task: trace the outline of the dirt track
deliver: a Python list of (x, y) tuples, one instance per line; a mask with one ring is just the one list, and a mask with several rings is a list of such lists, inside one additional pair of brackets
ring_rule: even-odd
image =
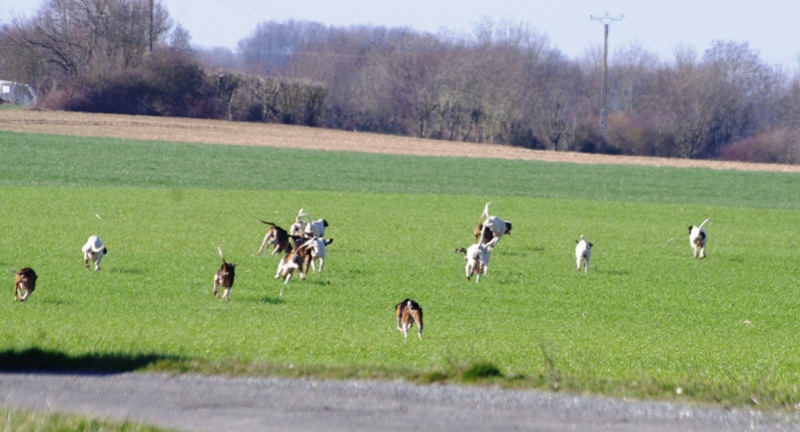
[(0, 110), (0, 130), (20, 132), (59, 134), (145, 140), (175, 141), (233, 145), (247, 145), (325, 150), (433, 156), (486, 157), (505, 159), (604, 164), (632, 164), (639, 165), (784, 172), (800, 172), (799, 165), (755, 164), (732, 162), (602, 155), (567, 152), (539, 151), (507, 146), (442, 141), (304, 127), (255, 123), (248, 123), (193, 119), (20, 110)]
[(157, 374), (79, 375), (12, 374), (0, 374), (0, 398), (2, 405), (43, 411), (74, 412), (112, 419), (144, 421), (161, 426), (194, 431), (343, 431), (454, 431), (467, 432), (528, 430), (543, 431), (622, 431), (651, 432), (786, 431), (800, 428), (796, 417), (779, 413), (767, 414), (746, 409), (700, 408), (662, 402), (637, 402), (534, 391), (510, 391), (486, 388), (430, 385), (424, 386), (395, 382), (292, 380), (273, 378), (233, 378), (186, 375), (173, 376)]

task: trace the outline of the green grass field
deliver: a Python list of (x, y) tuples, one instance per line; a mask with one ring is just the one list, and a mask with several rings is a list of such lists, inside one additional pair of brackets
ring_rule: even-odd
[[(0, 133), (4, 162), (0, 167), (0, 267), (32, 266), (40, 276), (36, 291), (25, 305), (12, 301), (13, 275), (6, 273), (7, 296), (0, 304), (0, 367), (11, 369), (177, 370), (233, 374), (384, 378), (459, 382), (476, 370), (481, 382), (637, 397), (673, 398), (738, 405), (786, 407), (800, 403), (800, 347), (797, 343), (800, 278), (800, 175), (791, 174), (374, 155)], [(266, 230), (256, 216), (288, 227), (299, 209), (330, 221), (327, 236), (334, 238), (324, 272), (290, 283), (282, 298), (274, 275), (279, 257), (255, 254)], [(489, 274), (478, 284), (464, 280), (464, 259), (453, 250), (471, 244), (471, 230), (488, 200), (493, 214), (513, 222), (514, 228), (493, 253)], [(417, 300), (425, 310), (425, 340), (404, 340), (395, 327), (392, 307), (407, 296)], [(211, 293), (213, 273), (218, 269), (217, 243), (237, 266), (237, 278), (228, 303), (215, 300)], [(84, 270), (79, 248), (92, 233), (102, 236), (109, 250), (101, 273)], [(691, 259), (687, 227), (709, 217), (706, 260)], [(590, 273), (575, 272), (574, 244), (581, 233), (595, 244)]]

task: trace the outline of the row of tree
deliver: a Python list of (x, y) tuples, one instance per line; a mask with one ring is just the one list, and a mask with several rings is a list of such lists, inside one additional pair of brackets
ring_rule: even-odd
[(406, 28), (359, 27), (339, 28), (306, 22), (264, 22), (240, 42), (237, 54), (225, 49), (191, 50), (189, 33), (173, 23), (160, 0), (44, 0), (34, 17), (14, 20), (0, 26), (0, 77), (34, 84), (45, 102), (56, 108), (143, 114), (192, 116), (235, 120), (282, 122), (449, 140), (507, 144), (540, 149), (585, 151), (692, 158), (727, 158), (800, 164), (800, 76), (763, 63), (747, 43), (716, 41), (701, 54), (689, 48), (679, 48), (668, 62), (636, 45), (613, 51), (608, 72), (608, 124), (605, 138), (599, 136), (602, 52), (596, 47), (580, 59), (570, 59), (551, 46), (549, 39), (524, 24), (481, 22), (470, 35), (420, 33)]
[(522, 24), (484, 22), (476, 26), (472, 35), (422, 34), (412, 30), (367, 27), (333, 28), (307, 22), (264, 23), (239, 44), (242, 66), (251, 72), (324, 82), (328, 90), (324, 120), (327, 127), (365, 130), (451, 140), (502, 143), (541, 149), (592, 151), (691, 158), (739, 157), (745, 155), (771, 161), (800, 162), (800, 76), (763, 63), (747, 43), (716, 41), (701, 54), (689, 48), (679, 48), (671, 61), (664, 61), (637, 45), (614, 50), (608, 70), (608, 125), (605, 140), (599, 136), (602, 65), (602, 53), (598, 47), (579, 60), (569, 59), (551, 45), (547, 37)]

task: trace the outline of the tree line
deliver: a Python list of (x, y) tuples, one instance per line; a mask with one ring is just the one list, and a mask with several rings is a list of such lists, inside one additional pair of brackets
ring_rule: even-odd
[(188, 32), (173, 23), (160, 0), (45, 0), (33, 18), (3, 24), (0, 28), (0, 77), (34, 84), (44, 103), (54, 108), (139, 114), (171, 115), (298, 124), (457, 141), (505, 144), (537, 149), (691, 158), (715, 158), (800, 164), (800, 74), (765, 64), (746, 42), (715, 41), (701, 53), (685, 46), (675, 50), (673, 59), (663, 60), (639, 46), (620, 47), (612, 51), (608, 67), (607, 124), (605, 137), (600, 136), (601, 49), (589, 50), (582, 59), (569, 59), (553, 46), (547, 36), (522, 23), (482, 21), (469, 34), (425, 33), (411, 29), (366, 26), (334, 27), (304, 21), (264, 22), (240, 42), (236, 53), (226, 49), (192, 49)]

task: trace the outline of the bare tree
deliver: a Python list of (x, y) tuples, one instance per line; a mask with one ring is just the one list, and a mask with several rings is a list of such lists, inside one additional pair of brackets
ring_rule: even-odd
[[(30, 20), (15, 19), (3, 29), (3, 39), (22, 49), (29, 50), (63, 76), (71, 77), (78, 76), (90, 70), (99, 71), (129, 66), (141, 59), (147, 45), (150, 23), (148, 0), (45, 0)], [(154, 0), (154, 33), (157, 38), (164, 36), (171, 25), (167, 12), (159, 0)]]

